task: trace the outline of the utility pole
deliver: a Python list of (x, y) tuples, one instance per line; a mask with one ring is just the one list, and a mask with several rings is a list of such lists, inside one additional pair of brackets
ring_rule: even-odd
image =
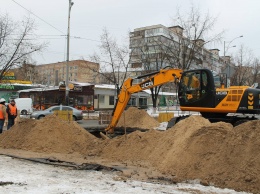
[(225, 56), (226, 48), (225, 44), (225, 40), (224, 42), (224, 58)]
[(65, 85), (66, 83), (65, 98), (65, 104), (68, 105), (69, 105), (69, 86), (68, 88), (69, 82), (69, 51), (70, 35), (70, 15), (71, 9), (74, 3), (70, 0), (69, 0), (69, 4), (68, 19), (68, 23), (67, 38), (67, 53), (66, 68), (66, 81)]

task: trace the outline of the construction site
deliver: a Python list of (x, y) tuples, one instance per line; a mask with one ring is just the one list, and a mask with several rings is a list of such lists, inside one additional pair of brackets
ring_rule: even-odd
[(131, 107), (125, 111), (123, 116), (120, 119), (117, 126), (124, 128), (128, 127), (140, 129), (144, 129), (144, 131), (137, 130), (131, 133), (110, 138), (99, 138), (93, 135), (83, 128), (75, 121), (65, 121), (54, 115), (48, 116), (40, 120), (26, 119), (21, 119), (9, 130), (3, 132), (0, 136), (0, 153), (7, 156), (50, 164), (89, 169), (104, 168), (115, 171), (122, 181), (129, 180), (138, 180), (146, 182), (155, 180), (164, 184), (175, 184), (195, 180), (200, 184), (206, 186), (214, 186), (220, 188), (226, 188), (241, 192), (260, 193), (260, 156), (259, 152), (260, 144), (260, 139), (257, 137), (260, 132), (260, 120), (249, 121), (235, 127), (228, 123), (222, 122), (211, 123), (210, 121), (198, 115), (194, 115), (182, 120), (172, 127), (167, 130), (156, 130), (155, 128), (159, 126), (158, 120), (150, 116), (146, 111)]

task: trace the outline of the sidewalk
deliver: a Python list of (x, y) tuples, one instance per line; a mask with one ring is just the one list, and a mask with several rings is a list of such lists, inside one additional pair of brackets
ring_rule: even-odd
[(168, 184), (138, 181), (124, 178), (114, 172), (78, 170), (57, 166), (48, 165), (4, 156), (0, 156), (0, 163), (1, 161), (0, 170), (1, 182), (0, 193), (8, 193), (17, 194), (21, 193), (26, 194), (43, 194), (56, 193), (99, 194), (119, 194), (123, 193), (134, 194), (166, 194), (164, 193), (187, 194), (196, 192), (199, 193), (212, 193), (229, 194), (246, 193), (242, 192), (238, 192), (228, 189), (222, 189), (211, 186), (203, 186), (195, 183), (191, 184), (186, 183)]

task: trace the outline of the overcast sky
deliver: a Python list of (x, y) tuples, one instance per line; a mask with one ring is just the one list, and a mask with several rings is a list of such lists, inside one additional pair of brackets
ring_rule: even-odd
[[(213, 16), (218, 18), (215, 32), (225, 30), (225, 32), (222, 44), (211, 46), (219, 49), (222, 56), (223, 54), (223, 42), (231, 40), (243, 34), (243, 38), (238, 38), (232, 42), (237, 47), (229, 49), (227, 55), (235, 54), (239, 46), (242, 44), (251, 49), (255, 57), (260, 57), (260, 47), (259, 42), (260, 28), (259, 24), (260, 18), (260, 0), (160, 0), (73, 0), (74, 4), (71, 11), (71, 16), (70, 33), (72, 37), (70, 40), (70, 60), (74, 60), (83, 58), (88, 59), (91, 54), (98, 51), (99, 40), (103, 29), (106, 28), (119, 42), (128, 41), (128, 32), (141, 27), (152, 25), (161, 24), (168, 27), (173, 25), (173, 18), (175, 17), (176, 7), (180, 7), (183, 14), (190, 9), (192, 3), (199, 8), (204, 13), (208, 12)], [(34, 19), (37, 24), (37, 29), (36, 34), (41, 35), (41, 40), (49, 42), (48, 49), (39, 56), (34, 56), (35, 61), (39, 64), (53, 63), (66, 60), (66, 40), (64, 36), (67, 34), (68, 20), (68, 12), (69, 0), (0, 0), (0, 14), (8, 14), (13, 20), (20, 20), (22, 17), (30, 15)]]

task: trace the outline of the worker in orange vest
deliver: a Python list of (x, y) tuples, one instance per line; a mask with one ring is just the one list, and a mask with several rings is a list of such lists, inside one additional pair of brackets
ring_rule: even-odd
[(1, 98), (0, 101), (0, 135), (3, 131), (3, 127), (5, 123), (6, 125), (7, 121), (7, 117), (6, 110), (5, 102), (6, 102), (4, 98)]
[(17, 116), (17, 108), (15, 104), (15, 100), (11, 100), (11, 101), (8, 105), (6, 109), (6, 110), (8, 117), (8, 121), (7, 130), (11, 128), (14, 124), (15, 123), (15, 119)]

